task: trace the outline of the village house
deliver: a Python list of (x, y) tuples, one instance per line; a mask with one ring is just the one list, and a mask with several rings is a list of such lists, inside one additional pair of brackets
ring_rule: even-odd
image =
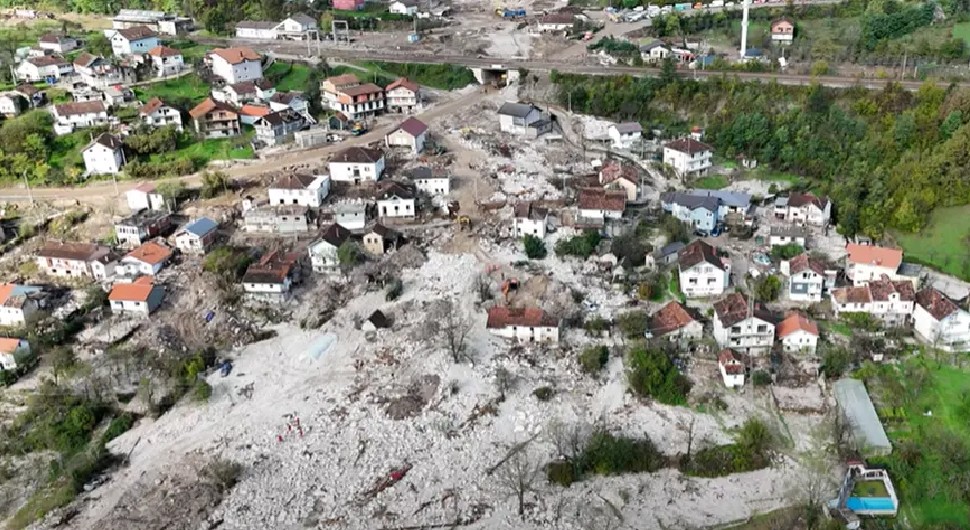
[(746, 353), (765, 353), (773, 347), (775, 331), (775, 320), (772, 314), (755, 304), (751, 304), (743, 293), (733, 292), (714, 304), (713, 331), (714, 337), (720, 347), (742, 350)]
[(350, 230), (338, 224), (331, 224), (321, 231), (320, 238), (311, 244), (308, 249), (312, 270), (316, 273), (325, 274), (338, 273), (340, 264), (338, 254), (339, 247), (349, 240), (351, 236)]
[(645, 334), (645, 338), (657, 338), (662, 337), (674, 341), (685, 341), (700, 340), (703, 335), (703, 324), (682, 305), (676, 301), (671, 301), (651, 316)]
[(150, 49), (147, 53), (150, 58), (153, 69), (158, 77), (164, 77), (178, 74), (184, 67), (184, 61), (182, 53), (178, 50), (167, 46), (157, 46)]
[(542, 114), (539, 108), (532, 104), (506, 102), (498, 109), (500, 131), (515, 135), (521, 135), (528, 134), (531, 126), (542, 120)]
[(913, 317), (913, 328), (917, 337), (935, 348), (950, 352), (961, 352), (970, 350), (970, 313), (959, 306), (938, 290), (927, 287), (916, 293)]
[(233, 107), (225, 103), (214, 101), (210, 96), (188, 112), (194, 123), (196, 133), (206, 138), (220, 138), (236, 136), (241, 133), (241, 127), (238, 115)]
[(62, 57), (57, 55), (45, 55), (45, 56), (30, 58), (24, 60), (15, 68), (15, 73), (18, 80), (30, 83), (42, 82), (45, 81), (56, 82), (62, 77), (73, 73), (73, 65)]
[(19, 284), (3, 283), (0, 287), (0, 326), (9, 327), (22, 327), (26, 325), (27, 321), (37, 310), (39, 306), (37, 298), (42, 295), (41, 287), (28, 286)]
[(681, 192), (666, 192), (661, 194), (661, 202), (662, 208), (676, 218), (694, 229), (707, 234), (714, 232), (720, 221), (718, 214), (719, 210), (719, 200), (715, 197), (693, 195)]
[(38, 48), (60, 54), (67, 53), (79, 47), (79, 43), (77, 39), (64, 35), (52, 33), (47, 33), (38, 38)]
[(102, 99), (108, 108), (116, 108), (134, 99), (134, 94), (129, 88), (120, 86), (110, 86), (102, 88)]
[(915, 291), (912, 282), (904, 280), (895, 281), (884, 275), (881, 279), (871, 280), (866, 284), (835, 289), (831, 291), (831, 306), (837, 317), (845, 313), (866, 313), (879, 320), (888, 326), (900, 326), (905, 324), (914, 311), (915, 299)]
[(691, 138), (682, 138), (665, 144), (663, 148), (663, 163), (672, 167), (681, 177), (694, 177), (706, 174), (713, 164), (713, 147)]
[(554, 32), (563, 32), (571, 29), (576, 21), (576, 17), (572, 13), (561, 11), (557, 11), (541, 16), (536, 19), (535, 31), (539, 33)]
[[(61, 126), (66, 129), (93, 127), (99, 125), (107, 124), (109, 119), (106, 107), (101, 101), (91, 101), (87, 102), (68, 103), (53, 105), (52, 112), (55, 120), (55, 124)], [(68, 130), (59, 130), (55, 128), (58, 133), (69, 132)]]
[(535, 308), (514, 309), (506, 307), (493, 307), (488, 310), (486, 329), (491, 333), (504, 338), (517, 340), (521, 342), (550, 342), (554, 343), (559, 341), (559, 320), (541, 309)]
[(192, 220), (176, 232), (175, 237), (175, 246), (182, 254), (197, 255), (203, 255), (214, 242), (217, 236), (218, 223), (207, 217), (203, 217)]
[(866, 283), (886, 276), (891, 279), (898, 279), (897, 274), (903, 259), (903, 254), (902, 250), (888, 248), (871, 245), (863, 245), (852, 243), (846, 246), (847, 253), (845, 271), (848, 278), (856, 286), (860, 286)]
[(235, 37), (241, 39), (273, 40), (277, 39), (277, 27), (279, 23), (274, 21), (256, 20), (243, 20), (235, 23)]
[(174, 126), (180, 133), (183, 129), (181, 115), (179, 110), (165, 103), (157, 97), (154, 97), (144, 105), (139, 108), (139, 115), (143, 124), (147, 125), (153, 128), (158, 128), (166, 126)]
[(279, 234), (294, 234), (308, 232), (310, 228), (307, 207), (298, 205), (270, 205), (247, 209), (243, 214), (244, 222), (244, 230), (248, 233)]
[(647, 255), (645, 259), (646, 265), (651, 268), (658, 267), (663, 267), (677, 263), (680, 251), (686, 246), (683, 242), (675, 241), (657, 249), (652, 253)]
[(119, 138), (105, 131), (97, 137), (82, 150), (82, 157), (84, 162), (86, 175), (93, 175), (116, 174), (120, 172), (125, 163), (124, 146)]
[(786, 44), (790, 44), (793, 42), (795, 26), (793, 20), (788, 17), (781, 17), (772, 21), (770, 27), (771, 39), (773, 43)]
[(309, 123), (315, 123), (315, 120), (312, 121), (308, 119), (310, 117), (308, 113), (309, 109), (307, 100), (300, 92), (278, 92), (274, 90), (268, 101), (270, 108), (274, 112), (288, 109), (301, 114)]
[(14, 117), (20, 114), (27, 109), (28, 103), (21, 95), (15, 92), (5, 92), (0, 94), (0, 114), (1, 114), (7, 117)]
[(16, 338), (4, 337), (0, 339), (0, 369), (7, 371), (13, 371), (24, 365), (31, 354), (29, 343), (26, 339)]
[[(289, 16), (278, 24), (276, 28), (277, 36), (279, 38), (295, 40), (308, 40), (315, 37), (319, 28), (317, 21), (313, 18), (303, 13), (297, 13)], [(325, 28), (329, 31), (331, 28)]]
[(640, 52), (641, 58), (645, 63), (652, 64), (660, 63), (669, 57), (671, 53), (671, 48), (663, 42), (658, 40), (655, 40), (647, 44), (640, 46), (639, 50)]
[(610, 190), (594, 188), (582, 188), (579, 192), (578, 204), (579, 216), (584, 219), (603, 224), (608, 219), (621, 219), (624, 212), (627, 198), (626, 192), (622, 190)]
[(384, 172), (385, 162), (383, 153), (377, 149), (358, 147), (351, 147), (335, 154), (329, 162), (329, 171), (332, 180), (336, 182), (352, 182), (357, 185), (362, 182), (379, 180)]
[(548, 223), (549, 212), (548, 208), (540, 207), (535, 205), (531, 202), (518, 202), (513, 209), (513, 230), (515, 237), (520, 238), (530, 234), (541, 239), (546, 236)]
[(791, 245), (798, 245), (803, 248), (807, 248), (808, 240), (808, 231), (802, 226), (793, 225), (789, 226), (772, 226), (769, 231), (769, 246), (773, 247)]
[(147, 54), (150, 50), (160, 45), (157, 32), (146, 26), (136, 26), (124, 29), (117, 30), (110, 38), (113, 54), (119, 57)]
[(728, 388), (739, 388), (743, 386), (744, 382), (746, 369), (742, 357), (730, 348), (724, 348), (718, 355), (718, 365), (724, 385)]
[(207, 58), (210, 63), (214, 75), (223, 79), (227, 84), (231, 84), (263, 78), (262, 63), (262, 56), (249, 47), (234, 47), (232, 48), (217, 48), (210, 51)]
[(774, 200), (774, 214), (776, 218), (785, 220), (798, 225), (826, 226), (830, 223), (832, 203), (827, 197), (818, 197), (810, 193), (799, 193), (795, 192), (786, 197), (780, 197)]
[(284, 302), (290, 297), (292, 286), (299, 283), (302, 278), (302, 270), (299, 253), (291, 253), (285, 254), (279, 251), (273, 251), (268, 253), (257, 262), (248, 267), (241, 281), (245, 295), (250, 299), (276, 303)]
[(153, 241), (149, 241), (137, 247), (124, 256), (121, 260), (119, 266), (123, 270), (125, 275), (134, 277), (140, 275), (156, 276), (169, 261), (173, 253), (171, 249), (159, 243)]
[(812, 257), (807, 253), (803, 253), (781, 264), (781, 273), (788, 277), (787, 290), (789, 300), (796, 302), (820, 302), (830, 286), (834, 285), (836, 270), (829, 271), (826, 265)]
[(389, 4), (388, 11), (390, 13), (398, 14), (408, 16), (415, 16), (417, 12), (418, 4), (417, 0), (395, 0)]
[(165, 235), (171, 229), (171, 221), (169, 213), (165, 212), (146, 210), (142, 210), (115, 223), (114, 229), (118, 245), (127, 248), (134, 248), (153, 238)]
[(791, 312), (784, 320), (777, 324), (775, 331), (777, 338), (781, 341), (782, 349), (786, 352), (794, 353), (815, 354), (819, 336), (819, 329), (815, 322), (797, 312)]
[(272, 108), (268, 105), (246, 104), (241, 106), (238, 112), (239, 121), (243, 125), (254, 125), (258, 119), (273, 112)]
[(387, 109), (391, 112), (402, 113), (412, 113), (416, 110), (421, 101), (421, 96), (420, 85), (406, 78), (400, 78), (389, 84), (385, 89)]
[(381, 185), (376, 197), (378, 214), (379, 218), (384, 219), (413, 219), (416, 215), (415, 187), (411, 184), (398, 181), (388, 181)]
[(320, 87), (322, 107), (341, 113), (354, 121), (369, 116), (381, 114), (385, 111), (385, 97), (383, 88), (372, 83), (362, 83), (354, 74), (345, 74), (337, 76), (330, 77), (322, 81)]
[(46, 102), (46, 93), (39, 88), (31, 84), (23, 83), (15, 87), (13, 93), (20, 95), (27, 101), (29, 106), (33, 108), (43, 104)]
[(165, 288), (160, 285), (155, 285), (151, 276), (142, 276), (129, 283), (117, 282), (113, 285), (108, 297), (109, 303), (113, 313), (128, 314), (146, 317), (160, 307), (165, 296)]
[(168, 209), (164, 198), (157, 190), (157, 186), (152, 182), (141, 182), (137, 186), (126, 192), (126, 200), (130, 210), (134, 213), (144, 210), (151, 210), (162, 211)]
[(396, 250), (403, 242), (403, 238), (400, 233), (389, 228), (380, 223), (376, 223), (371, 230), (364, 234), (363, 239), (363, 247), (369, 254), (377, 256), (382, 255), (392, 250)]
[(418, 191), (432, 197), (445, 197), (449, 195), (451, 190), (451, 177), (445, 172), (426, 166), (419, 166), (411, 170), (408, 175)]
[(137, 9), (120, 9), (118, 15), (112, 18), (112, 28), (117, 29), (124, 29), (139, 26), (146, 26), (161, 34), (173, 36), (182, 35), (194, 29), (194, 24), (191, 18), (179, 16), (161, 11)]
[(415, 155), (422, 152), (427, 139), (428, 127), (425, 123), (415, 118), (408, 118), (397, 127), (385, 135), (385, 143), (388, 148), (403, 147)]
[(272, 83), (265, 79), (259, 79), (229, 84), (227, 84), (220, 90), (213, 91), (212, 96), (216, 101), (226, 102), (238, 107), (248, 103), (259, 102), (273, 110), (271, 106), (264, 104), (265, 101), (271, 99), (275, 92), (275, 88)]
[(717, 251), (714, 247), (701, 240), (695, 240), (683, 248), (677, 258), (680, 290), (689, 298), (716, 296), (722, 294), (729, 284), (730, 272), (730, 264), (717, 255)]
[(358, 199), (342, 200), (336, 203), (333, 208), (334, 218), (335, 223), (350, 230), (360, 230), (365, 228), (367, 216), (367, 204), (362, 200)]
[(629, 162), (625, 163), (621, 161), (610, 160), (603, 164), (599, 172), (599, 182), (604, 188), (612, 190), (621, 190), (625, 192), (627, 201), (635, 201), (639, 198), (641, 188), (640, 173), (637, 167)]
[(274, 146), (292, 141), (294, 133), (306, 127), (306, 123), (302, 115), (291, 110), (287, 109), (282, 111), (272, 112), (261, 117), (254, 122), (255, 134), (256, 140), (267, 146)]
[(270, 186), (268, 192), (270, 204), (275, 205), (293, 204), (313, 208), (319, 208), (330, 192), (330, 177), (326, 175), (312, 175), (304, 173), (293, 173), (278, 177)]
[(81, 52), (73, 61), (73, 70), (80, 78), (81, 83), (91, 88), (100, 89), (111, 86), (127, 85), (137, 81), (137, 75), (133, 67), (122, 65), (113, 65), (103, 57)]
[(612, 148), (628, 150), (641, 142), (642, 138), (642, 126), (636, 122), (626, 122), (610, 125), (608, 133), (612, 143)]
[(365, 0), (332, 0), (332, 8), (335, 10), (356, 11), (363, 10), (365, 6)]
[(116, 260), (109, 247), (90, 243), (71, 243), (48, 241), (35, 253), (35, 260), (38, 266), (38, 270), (43, 274), (56, 277), (88, 277), (98, 280), (105, 279), (112, 271), (111, 267)]

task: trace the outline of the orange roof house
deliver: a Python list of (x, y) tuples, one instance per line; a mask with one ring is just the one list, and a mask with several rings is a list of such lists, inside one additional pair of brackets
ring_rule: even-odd
[(154, 284), (151, 277), (143, 276), (130, 283), (116, 283), (109, 294), (109, 302), (113, 311), (147, 315), (159, 307), (164, 297), (165, 291), (163, 287)]

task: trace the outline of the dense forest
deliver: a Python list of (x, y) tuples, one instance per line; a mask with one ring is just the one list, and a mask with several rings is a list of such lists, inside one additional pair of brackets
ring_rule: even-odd
[(888, 228), (914, 232), (925, 226), (934, 207), (970, 204), (970, 90), (943, 87), (928, 83), (915, 93), (888, 82), (884, 90), (872, 91), (861, 88), (836, 89), (819, 86), (799, 87), (744, 82), (727, 77), (702, 82), (677, 78), (669, 71), (659, 78), (605, 77), (552, 74), (560, 104), (570, 103), (575, 111), (616, 119), (635, 119), (652, 128), (661, 127), (676, 135), (695, 123), (707, 127), (706, 139), (715, 146), (717, 155), (730, 160), (742, 152), (777, 170), (808, 177), (812, 188), (835, 199), (840, 232), (848, 235), (859, 234), (881, 237)]

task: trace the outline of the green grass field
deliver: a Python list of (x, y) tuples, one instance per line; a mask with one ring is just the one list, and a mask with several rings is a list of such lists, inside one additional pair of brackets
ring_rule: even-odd
[(918, 233), (894, 233), (895, 240), (904, 248), (905, 257), (931, 266), (949, 274), (970, 280), (970, 255), (968, 255), (968, 236), (970, 236), (970, 206), (956, 206), (958, 207), (938, 208), (932, 212), (928, 226)]
[(281, 62), (277, 62), (264, 72), (264, 76), (268, 79), (275, 81), (275, 87), (277, 91), (297, 91), (306, 92), (308, 80), (311, 71), (310, 67), (299, 64), (289, 64)]
[(709, 176), (701, 177), (694, 181), (693, 187), (703, 189), (715, 190), (724, 188), (729, 185), (727, 178), (721, 175), (713, 175)]
[(134, 92), (140, 101), (146, 102), (153, 97), (158, 97), (170, 105), (183, 106), (189, 109), (203, 100), (210, 92), (210, 87), (195, 74), (191, 73), (176, 79), (171, 79), (155, 83), (134, 87)]
[(952, 38), (956, 38), (961, 39), (969, 45), (970, 45), (970, 22), (960, 22), (955, 24), (951, 31)]

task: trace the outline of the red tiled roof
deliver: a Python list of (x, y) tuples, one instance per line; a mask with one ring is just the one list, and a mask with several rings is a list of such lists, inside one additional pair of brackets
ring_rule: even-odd
[(559, 323), (558, 319), (548, 314), (540, 308), (511, 309), (506, 307), (493, 307), (488, 310), (488, 314), (486, 326), (489, 329), (499, 329), (512, 326), (521, 327), (557, 327)]
[(57, 115), (62, 116), (67, 116), (106, 112), (106, 109), (101, 101), (87, 101), (85, 102), (79, 102), (59, 104), (54, 106), (54, 109)]
[(172, 254), (172, 250), (160, 244), (153, 242), (147, 242), (136, 248), (127, 254), (125, 258), (132, 258), (151, 265), (156, 265), (165, 261), (170, 258)]
[(799, 330), (805, 331), (815, 336), (819, 336), (819, 332), (817, 324), (799, 313), (794, 312), (781, 322), (776, 325), (776, 334), (779, 339), (783, 338)]
[(113, 287), (109, 295), (109, 301), (135, 301), (146, 302), (148, 299), (154, 287), (151, 277), (143, 276), (130, 283), (116, 283)]
[(378, 93), (382, 93), (384, 89), (376, 84), (370, 83), (360, 85), (352, 86), (340, 89), (341, 93), (352, 97), (355, 96)]
[(683, 138), (665, 144), (664, 147), (685, 153), (693, 155), (693, 154), (708, 151), (713, 151), (713, 148), (707, 144), (698, 141), (691, 138)]
[(343, 75), (333, 76), (328, 78), (324, 81), (336, 87), (340, 87), (345, 86), (359, 84), (359, 80), (356, 75), (352, 74), (341, 74)]
[(580, 190), (578, 202), (580, 209), (595, 210), (618, 211), (622, 212), (625, 208), (627, 195), (625, 191), (621, 190), (609, 190), (594, 188), (585, 188)]
[(221, 58), (230, 64), (238, 64), (247, 61), (261, 61), (261, 56), (251, 48), (247, 47), (234, 47), (232, 48), (219, 48), (213, 49), (210, 53)]
[(902, 262), (903, 254), (901, 250), (869, 245), (850, 244), (845, 247), (848, 253), (848, 259), (850, 263), (872, 265), (885, 267), (893, 269), (897, 269)]
[(808, 253), (803, 253), (791, 259), (789, 263), (790, 273), (795, 274), (810, 270), (819, 275), (824, 276), (825, 270), (825, 266), (816, 260), (811, 258)]
[(405, 88), (413, 92), (418, 92), (420, 88), (418, 84), (412, 81), (405, 77), (397, 79), (386, 87), (385, 90), (387, 93), (396, 88), (401, 87)]
[(601, 184), (607, 184), (619, 179), (623, 179), (635, 184), (639, 184), (639, 173), (636, 167), (632, 164), (613, 161), (609, 161), (605, 163), (600, 171), (600, 180)]
[(428, 130), (428, 126), (424, 122), (412, 117), (401, 123), (395, 130), (401, 130), (409, 134), (414, 137), (416, 137), (424, 133)]
[(649, 329), (654, 336), (659, 336), (676, 331), (686, 326), (695, 321), (688, 311), (679, 303), (675, 301), (671, 301), (653, 315), (649, 323)]
[(139, 109), (140, 114), (145, 115), (151, 114), (160, 108), (166, 105), (162, 100), (157, 97), (154, 97)]
[(182, 55), (180, 51), (176, 49), (164, 45), (160, 45), (155, 47), (148, 51), (148, 55), (158, 57), (171, 57), (178, 56)]
[(793, 193), (789, 195), (788, 202), (789, 206), (796, 207), (800, 207), (811, 204), (820, 209), (824, 209), (828, 203), (828, 199), (825, 197), (818, 197), (810, 193)]
[(929, 313), (935, 320), (940, 321), (959, 310), (959, 307), (952, 301), (938, 290), (931, 288), (926, 288), (916, 293), (916, 303)]
[(239, 113), (242, 115), (258, 117), (261, 117), (271, 113), (273, 111), (270, 107), (262, 105), (244, 104), (240, 109)]
[(0, 353), (12, 354), (16, 352), (20, 345), (22, 339), (16, 338), (12, 338), (4, 337), (0, 339)]
[(65, 65), (70, 64), (62, 57), (55, 55), (46, 55), (44, 56), (36, 57), (27, 59), (26, 62), (38, 67), (44, 67), (58, 65)]
[(698, 264), (705, 262), (718, 268), (724, 270), (725, 266), (722, 260), (717, 254), (716, 249), (708, 243), (698, 239), (692, 242), (682, 249), (678, 254), (678, 265), (683, 270), (688, 269)]
[(154, 30), (146, 26), (135, 26), (129, 28), (118, 30), (118, 34), (119, 34), (129, 41), (138, 40), (154, 37), (158, 35)]
[(742, 360), (738, 354), (729, 348), (727, 348), (718, 353), (718, 362), (724, 369), (728, 375), (739, 375), (743, 374), (745, 369)]
[(236, 114), (236, 110), (231, 105), (221, 102), (215, 101), (210, 97), (205, 100), (189, 111), (190, 116), (193, 118), (199, 118), (215, 110), (219, 110)]

